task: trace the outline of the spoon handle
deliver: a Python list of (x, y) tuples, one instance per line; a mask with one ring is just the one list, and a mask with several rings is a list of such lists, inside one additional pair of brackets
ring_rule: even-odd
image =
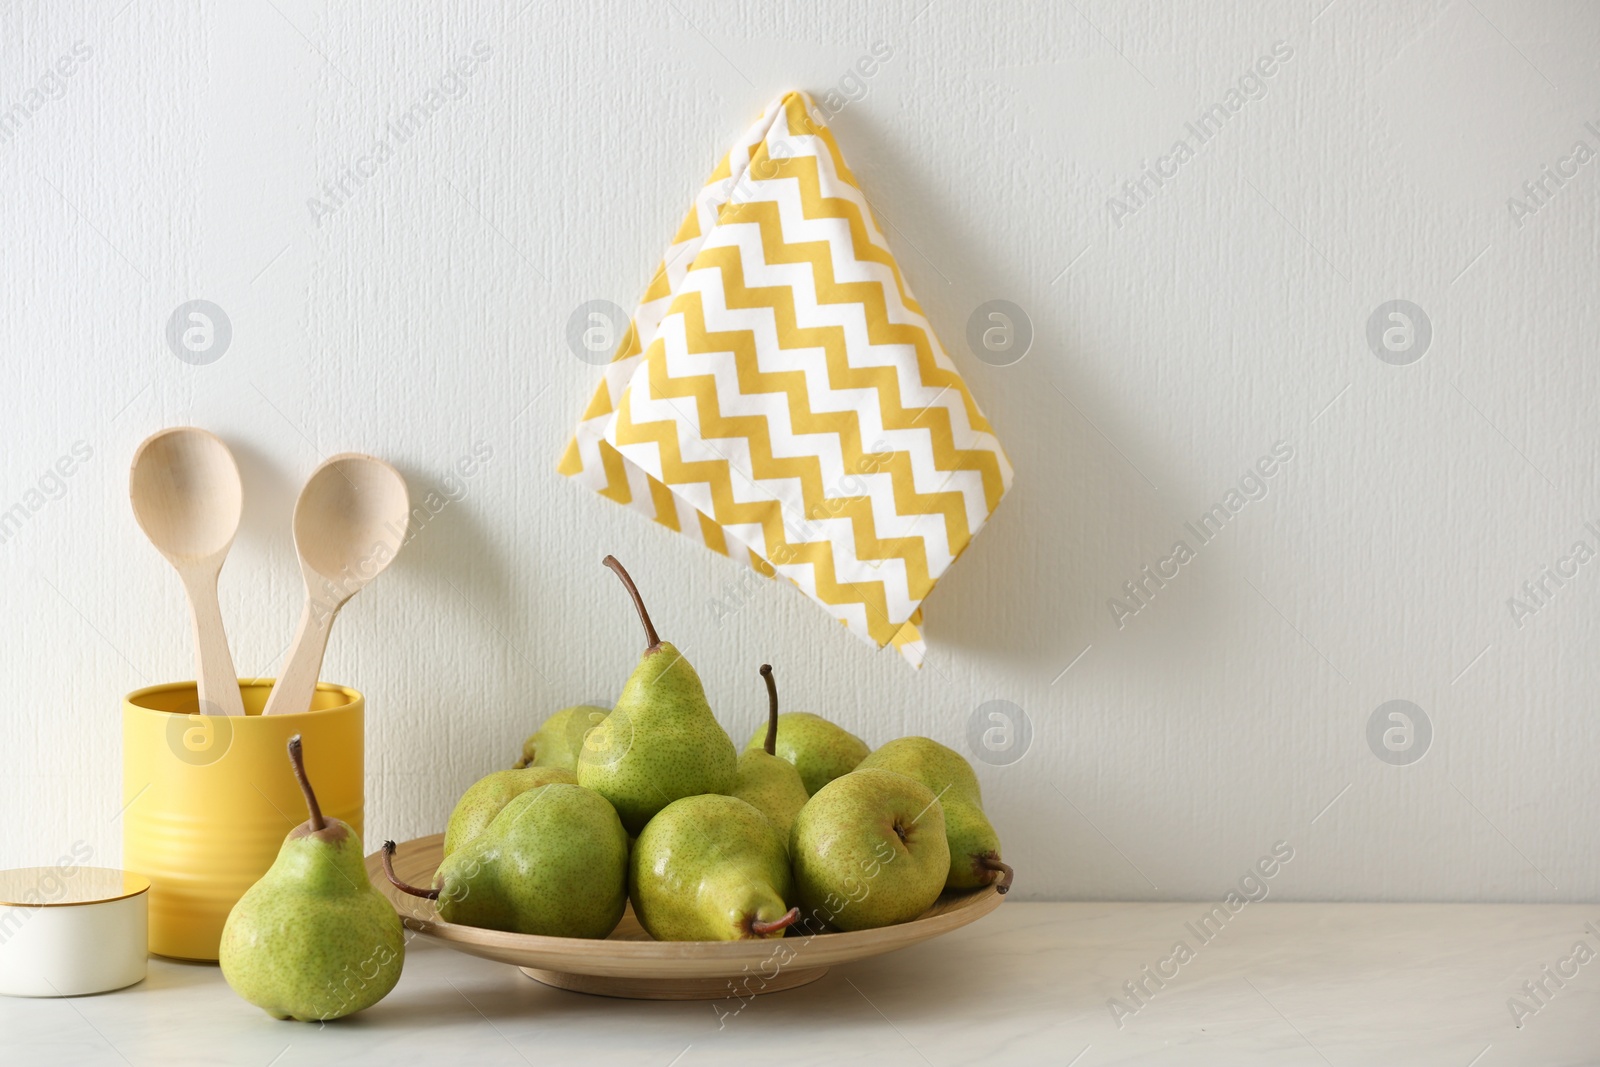
[(192, 629), (197, 662), (197, 687), (200, 713), (240, 716), (245, 714), (237, 675), (227, 642), (218, 600), (216, 575), (201, 575), (185, 571), (183, 577), (191, 608)]
[(309, 710), (319, 675), (332, 623), (339, 607), (329, 610), (326, 604), (320, 604), (309, 594), (287, 658), (268, 697), (263, 714), (301, 713)]

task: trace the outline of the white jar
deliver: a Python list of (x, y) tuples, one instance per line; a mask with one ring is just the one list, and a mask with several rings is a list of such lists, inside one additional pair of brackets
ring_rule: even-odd
[(147, 907), (150, 882), (141, 875), (111, 869), (64, 864), (53, 866), (0, 871), (0, 994), (27, 997), (71, 996), (107, 992), (140, 982), (146, 975), (148, 930)]

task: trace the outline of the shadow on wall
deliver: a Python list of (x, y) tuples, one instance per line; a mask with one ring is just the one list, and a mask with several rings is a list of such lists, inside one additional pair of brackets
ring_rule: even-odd
[[(997, 292), (1023, 294), (1033, 285), (1011, 279), (1017, 266), (996, 260), (992, 235), (961, 230), (959, 221), (969, 216), (928, 180), (931, 172), (914, 158), (895, 155), (895, 130), (885, 123), (869, 124), (872, 111), (848, 108), (833, 124), (864, 188), (893, 187), (895, 214), (907, 220), (939, 219), (936, 239), (905, 232), (880, 210), (878, 220), (937, 333), (1005, 447), (1016, 471), (1014, 486), (989, 522), (928, 598), (924, 631), (931, 648), (959, 647), (987, 659), (1051, 670), (1051, 676), (1107, 627), (1106, 597), (1139, 569), (1133, 561), (1144, 547), (1169, 546), (1175, 522), (1161, 495), (1109, 442), (1150, 444), (1138, 428), (1117, 423), (1091, 382), (1073, 380), (1073, 360), (1045, 307), (1032, 309), (1033, 340), (1025, 357), (1008, 366), (992, 366), (969, 349), (967, 317)], [(1159, 476), (1165, 468), (1158, 460), (1147, 473)], [(1150, 447), (1138, 447), (1138, 456), (1150, 456)], [(1099, 430), (1081, 412), (1091, 412)]]
[[(926, 631), (931, 646), (956, 646), (986, 658), (1055, 671), (1067, 665), (1080, 650), (1106, 633), (1109, 618), (1104, 600), (1138, 570), (1136, 548), (1168, 543), (1175, 522), (1159, 496), (1048, 383), (1042, 362), (1039, 370), (1007, 391), (1012, 402), (987, 407), (1017, 471), (1014, 487), (988, 524), (929, 598)], [(985, 382), (973, 382), (975, 392), (985, 393)], [(996, 372), (1021, 374), (1020, 366)]]
[[(445, 469), (422, 469), (396, 463), (407, 484), (411, 508), (406, 534), (391, 569), (394, 574), (425, 575), (427, 586), (439, 585), (438, 603), (460, 630), (481, 635), (480, 647), (497, 649), (518, 634), (498, 635), (488, 620), (511, 618), (513, 607), (507, 566), (485, 529), (462, 502), (486, 489), (495, 458), (493, 447), (480, 444), (464, 451)], [(238, 440), (228, 440), (247, 488), (239, 537), (273, 556), (286, 555), (288, 567), (272, 567), (269, 579), (275, 586), (261, 603), (293, 602), (292, 612), (297, 612), (303, 595), (292, 536), (292, 514), (304, 479), (311, 472), (286, 467), (279, 456), (265, 454)], [(498, 696), (526, 691), (521, 670), (496, 683), (507, 691)], [(241, 671), (258, 666), (269, 673), (281, 665), (275, 662), (257, 665), (239, 664)], [(290, 613), (283, 622), (284, 634), (291, 633), (295, 617)], [(513, 649), (507, 653), (519, 665), (526, 654)]]
[[(496, 461), (496, 448), (481, 441), (467, 450), (443, 471), (400, 467), (411, 492), (411, 519), (397, 566), (407, 564), (424, 569), (443, 584), (441, 605), (470, 632), (482, 632), (485, 648), (511, 643), (510, 656), (519, 662), (527, 655), (518, 634), (498, 634), (491, 620), (513, 618), (517, 599), (512, 596), (509, 570), (488, 532), (465, 501), (489, 488), (488, 470)], [(507, 688), (519, 689), (507, 678)]]
[[(235, 665), (241, 676), (275, 677), (283, 664), (305, 594), (292, 537), (292, 514), (301, 485), (313, 467), (288, 467), (280, 454), (261, 451), (231, 434), (219, 434), (235, 457), (244, 488), (241, 517), (232, 557), (240, 556), (239, 546), (245, 546), (266, 562), (256, 575), (262, 586), (248, 590), (246, 601), (249, 611), (272, 619), (263, 643), (252, 650), (242, 646), (234, 647)], [(226, 589), (228, 572), (222, 572)], [(248, 628), (240, 624), (240, 634)]]
[[(292, 554), (291, 523), (293, 509), (299, 489), (296, 472), (286, 471), (279, 458), (260, 451), (231, 435), (219, 434), (233, 453), (245, 488), (238, 540), (266, 546), (282, 538)], [(302, 480), (311, 473), (309, 468), (297, 476)], [(297, 571), (292, 574), (294, 583), (298, 588), (299, 576)]]

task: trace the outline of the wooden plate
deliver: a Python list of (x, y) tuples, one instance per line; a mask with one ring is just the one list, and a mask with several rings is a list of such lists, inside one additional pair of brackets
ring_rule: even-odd
[[(519, 934), (453, 924), (438, 919), (432, 902), (399, 892), (385, 878), (377, 851), (365, 860), (370, 879), (397, 909), (407, 927), (462, 952), (518, 966), (528, 976), (554, 987), (613, 997), (674, 1000), (740, 998), (792, 988), (817, 980), (833, 965), (864, 959), (913, 945), (967, 925), (994, 910), (1005, 898), (992, 887), (961, 894), (946, 893), (918, 920), (866, 931), (789, 936), (781, 939), (720, 942), (656, 942), (638, 924), (630, 906), (607, 939), (602, 940)], [(442, 833), (400, 843), (393, 861), (397, 876), (412, 885), (429, 886), (442, 856)]]

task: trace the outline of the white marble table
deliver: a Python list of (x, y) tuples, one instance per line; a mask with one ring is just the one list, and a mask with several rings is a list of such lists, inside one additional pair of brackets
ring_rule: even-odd
[[(361, 1064), (496, 1067), (535, 1064), (774, 1067), (781, 1064), (1050, 1064), (1092, 1067), (1109, 1064), (1430, 1065), (1449, 1067), (1600, 1064), (1600, 906), (1248, 904), (1205, 944), (1194, 933), (1206, 904), (1007, 904), (994, 915), (938, 941), (832, 972), (811, 986), (755, 1000), (722, 1028), (711, 1004), (615, 1001), (548, 989), (509, 968), (413, 939), (400, 985), (382, 1004), (348, 1020), (319, 1026), (274, 1021), (232, 995), (215, 967), (152, 960), (148, 980), (124, 992), (69, 1000), (0, 1000), (0, 1064), (250, 1065)], [(1122, 985), (1142, 978), (1144, 966), (1178, 973), (1136, 1006)], [(1507, 1001), (1516, 995), (1529, 1006), (1516, 1027)], [(1114, 995), (1133, 1012), (1117, 1021), (1107, 1003)], [(1572, 957), (1579, 941), (1598, 955), (1581, 965)], [(1559, 986), (1541, 968), (1577, 970)], [(1542, 980), (1548, 992), (1528, 998), (1521, 983)], [(1171, 959), (1179, 939), (1193, 952), (1185, 963)]]

